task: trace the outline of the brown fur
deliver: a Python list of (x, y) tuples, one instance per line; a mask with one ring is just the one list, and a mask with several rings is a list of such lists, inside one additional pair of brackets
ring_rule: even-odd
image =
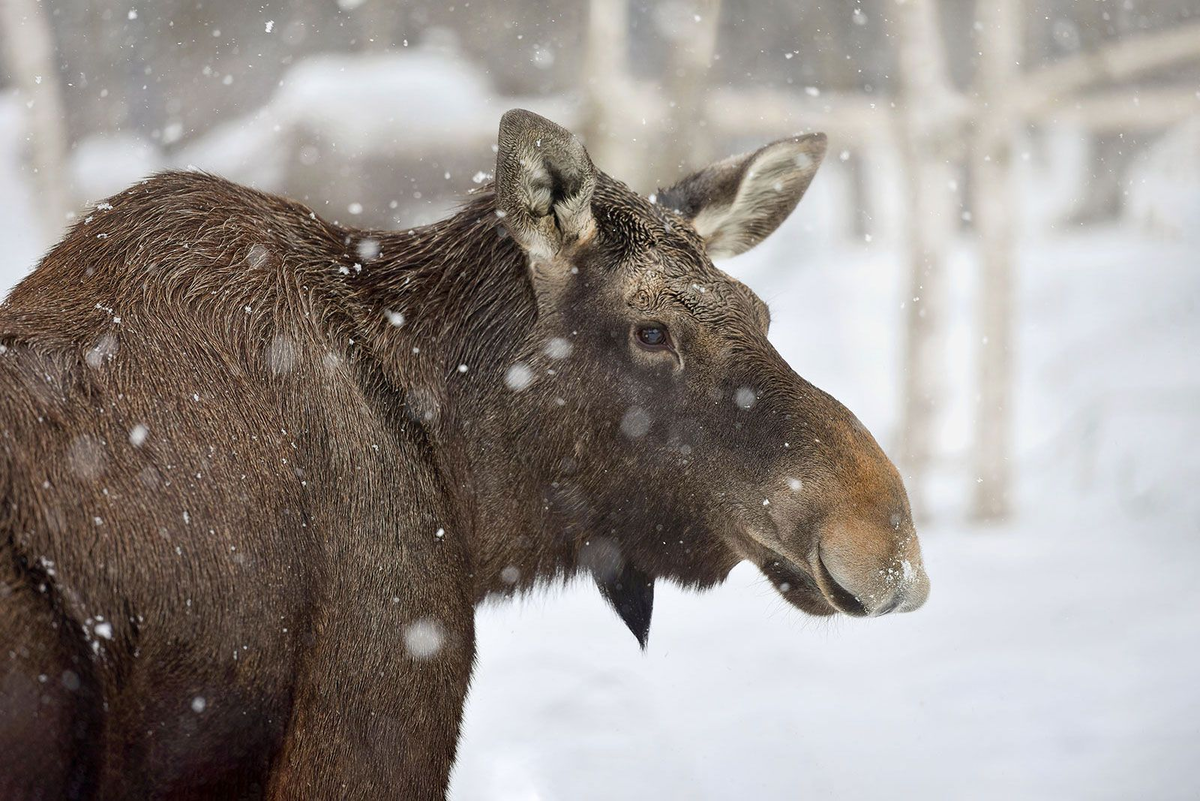
[[(710, 265), (703, 241), (682, 214), (648, 202), (593, 168), (580, 147), (551, 147), (538, 198), (517, 201), (504, 177), (506, 152), (568, 135), (540, 118), (506, 116), (499, 182), (444, 222), (405, 232), (360, 231), (330, 224), (298, 204), (199, 173), (163, 173), (100, 204), (68, 233), (0, 309), (0, 798), (246, 797), (443, 798), (474, 654), (473, 608), (484, 597), (587, 570), (643, 641), (656, 577), (709, 587), (744, 557), (755, 560), (792, 603), (816, 613), (878, 611), (834, 582), (821, 560), (822, 548), (842, 551), (838, 569), (871, 572), (918, 556), (903, 488), (890, 464), (852, 414), (792, 373), (765, 340), (766, 309), (750, 291)], [(672, 358), (630, 346), (629, 319), (664, 322), (679, 339)], [(546, 203), (559, 221), (499, 214), (515, 202)], [(523, 389), (505, 380), (516, 363), (533, 381)], [(750, 410), (731, 401), (747, 385), (756, 390)], [(804, 491), (782, 491), (789, 476), (803, 479)]]

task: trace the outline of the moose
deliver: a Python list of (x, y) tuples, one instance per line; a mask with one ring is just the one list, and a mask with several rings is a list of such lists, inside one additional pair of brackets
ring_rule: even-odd
[(93, 207), (0, 305), (0, 798), (444, 798), (474, 659), (474, 608), (483, 600), (583, 572), (645, 647), (658, 579), (700, 589), (718, 585), (738, 562), (751, 560), (787, 602), (812, 615), (876, 616), (921, 607), (929, 588), (902, 478), (868, 431), (844, 406), (797, 375), (768, 342), (768, 306), (712, 262), (755, 247), (795, 209), (827, 150), (822, 134), (799, 135), (714, 164), (647, 198), (596, 168), (578, 138), (549, 120), (518, 108), (500, 120), (495, 178), (444, 221), (403, 231), (364, 230), (328, 222), (299, 203), (194, 171), (160, 173)]

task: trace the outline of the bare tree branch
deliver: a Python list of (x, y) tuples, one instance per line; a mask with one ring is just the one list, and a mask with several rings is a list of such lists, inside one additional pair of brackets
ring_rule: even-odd
[(722, 87), (711, 90), (706, 107), (707, 126), (715, 138), (731, 138), (748, 135), (775, 138), (787, 133), (824, 131), (838, 147), (859, 147), (892, 135), (894, 113), (892, 104), (885, 100), (877, 102), (858, 94), (826, 93), (814, 96), (770, 88)]
[(1044, 113), (1048, 107), (1070, 103), (1073, 95), (1098, 82), (1129, 80), (1142, 74), (1180, 63), (1200, 60), (1200, 22), (1169, 29), (1157, 31), (1113, 43), (1089, 52), (1085, 52), (1032, 72), (1013, 86), (1019, 102), (1013, 103), (1026, 114)]
[(1092, 93), (1078, 97), (1062, 106), (1045, 107), (1030, 118), (1036, 122), (1066, 124), (1095, 133), (1109, 133), (1139, 131), (1161, 131), (1200, 113), (1200, 100), (1195, 87), (1182, 86), (1139, 88), (1135, 91), (1128, 89), (1117, 89)]

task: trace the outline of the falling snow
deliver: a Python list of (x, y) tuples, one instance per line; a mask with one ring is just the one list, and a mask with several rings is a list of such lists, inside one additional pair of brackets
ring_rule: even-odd
[(504, 376), (504, 381), (506, 386), (511, 390), (515, 392), (524, 390), (531, 384), (534, 378), (533, 372), (529, 366), (523, 363), (519, 362), (513, 364), (506, 369)]
[(141, 447), (145, 442), (149, 434), (148, 427), (142, 424), (137, 424), (130, 430), (129, 437), (130, 444), (136, 447)]
[(415, 660), (422, 661), (435, 657), (444, 645), (445, 635), (443, 628), (437, 621), (429, 618), (423, 618), (403, 627), (403, 638), (405, 647), (409, 655)]
[(623, 434), (632, 439), (638, 439), (646, 435), (651, 426), (652, 419), (648, 411), (640, 406), (635, 405), (628, 408), (622, 417), (620, 424), (620, 428)]

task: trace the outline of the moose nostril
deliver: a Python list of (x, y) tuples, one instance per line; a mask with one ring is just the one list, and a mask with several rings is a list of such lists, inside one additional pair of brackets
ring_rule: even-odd
[(845, 547), (827, 547), (823, 544), (818, 550), (817, 564), (826, 580), (828, 599), (836, 606), (849, 614), (879, 616), (895, 612), (914, 611), (925, 602), (929, 590), (929, 582), (918, 555), (878, 554), (875, 560), (860, 553), (844, 553)]
[(871, 612), (872, 616), (879, 616), (891, 613), (897, 609), (904, 601), (904, 594), (898, 591), (887, 603)]
[(829, 567), (818, 551), (817, 564), (820, 576), (824, 581), (818, 583), (827, 585), (827, 593), (831, 596), (829, 600), (842, 612), (855, 616), (865, 616), (870, 614), (869, 610), (857, 595), (841, 581)]

